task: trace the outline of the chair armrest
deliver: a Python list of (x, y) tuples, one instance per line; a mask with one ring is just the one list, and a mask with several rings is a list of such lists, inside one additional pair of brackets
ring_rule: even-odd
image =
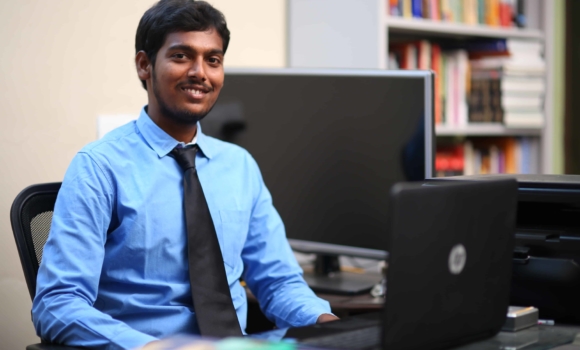
[(87, 348), (82, 348), (69, 346), (53, 344), (47, 344), (37, 343), (39, 344), (34, 344), (26, 346), (26, 350), (80, 350), (85, 349)]

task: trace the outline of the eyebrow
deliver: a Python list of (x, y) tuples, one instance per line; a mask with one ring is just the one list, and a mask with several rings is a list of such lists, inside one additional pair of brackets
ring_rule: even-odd
[[(196, 51), (192, 46), (183, 44), (176, 44), (176, 45), (169, 46), (168, 51), (182, 50), (185, 51), (194, 52)], [(216, 55), (216, 54), (220, 55), (224, 55), (224, 54), (223, 50), (217, 49), (213, 49), (209, 51), (210, 56), (211, 55)]]

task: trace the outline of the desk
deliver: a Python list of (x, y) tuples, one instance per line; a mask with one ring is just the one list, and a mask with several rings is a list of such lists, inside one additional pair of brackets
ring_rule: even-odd
[[(542, 350), (552, 349), (557, 350), (580, 350), (580, 326), (557, 325), (553, 326), (542, 325), (533, 327), (515, 332), (500, 332), (496, 336), (469, 344), (453, 348), (453, 350)], [(380, 298), (375, 298), (368, 294), (351, 296), (324, 294), (317, 295), (330, 303), (333, 313), (341, 317), (380, 310), (384, 300)], [(261, 314), (255, 296), (246, 288), (249, 303), (248, 326), (248, 333), (255, 333), (273, 329), (274, 325)], [(254, 319), (250, 322), (250, 311), (258, 312), (262, 319), (254, 315)]]
[[(521, 349), (526, 350), (580, 350), (580, 327), (554, 326), (535, 326), (530, 328), (513, 333), (509, 332), (501, 332), (494, 337), (480, 341), (450, 349), (448, 350), (506, 350), (510, 349), (515, 350)], [(212, 350), (217, 349), (217, 344), (224, 345), (229, 342), (229, 346), (224, 346), (220, 348), (236, 349), (240, 348), (249, 349), (253, 348), (249, 343), (259, 341), (248, 338), (228, 339), (215, 342), (209, 341), (199, 337), (191, 336), (176, 336), (164, 340), (152, 346), (147, 347), (143, 350), (159, 350), (184, 349), (184, 346), (191, 346), (191, 349), (208, 350)], [(285, 346), (279, 343), (270, 347), (263, 347), (256, 343), (256, 348), (265, 349), (304, 350), (314, 350), (307, 346), (296, 346), (288, 344)], [(238, 342), (239, 347), (234, 347), (233, 342)]]
[(568, 350), (580, 350), (580, 327), (576, 326), (548, 326), (542, 325), (540, 326), (535, 326), (515, 332), (501, 332), (491, 338), (453, 348), (453, 350), (474, 350), (501, 349), (506, 350), (510, 349), (517, 350), (545, 350), (549, 349)]

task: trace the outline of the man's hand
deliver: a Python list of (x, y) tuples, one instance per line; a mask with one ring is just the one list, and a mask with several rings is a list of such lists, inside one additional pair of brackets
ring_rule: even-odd
[(338, 317), (331, 314), (323, 314), (319, 316), (316, 323), (322, 323), (334, 321), (339, 320), (339, 318)]

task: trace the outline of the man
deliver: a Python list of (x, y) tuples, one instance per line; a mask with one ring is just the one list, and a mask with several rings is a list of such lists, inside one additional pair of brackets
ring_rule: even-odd
[[(38, 275), (36, 296), (33, 302), (33, 321), (39, 335), (49, 341), (71, 345), (115, 349), (134, 348), (173, 334), (185, 333), (215, 336), (240, 335), (245, 328), (247, 305), (245, 291), (238, 281), (242, 277), (258, 299), (265, 314), (279, 326), (299, 326), (336, 319), (330, 312), (328, 303), (316, 297), (305, 283), (285, 237), (284, 228), (255, 162), (244, 149), (203, 135), (198, 123), (214, 106), (224, 82), (223, 60), (229, 41), (229, 32), (222, 14), (205, 2), (188, 0), (162, 0), (144, 14), (137, 29), (135, 61), (138, 75), (147, 91), (148, 103), (136, 121), (123, 126), (85, 147), (75, 156), (66, 174), (56, 203), (51, 230)], [(188, 166), (183, 160), (183, 154), (194, 155)], [(203, 265), (208, 259), (219, 263)]]

